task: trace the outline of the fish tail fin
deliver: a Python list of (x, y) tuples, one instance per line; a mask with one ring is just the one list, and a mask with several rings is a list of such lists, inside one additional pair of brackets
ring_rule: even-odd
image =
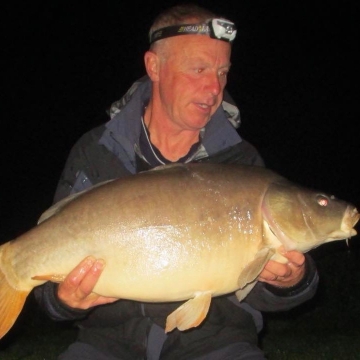
[(13, 288), (8, 282), (3, 272), (0, 269), (0, 339), (9, 331), (14, 324), (20, 313), (23, 307), (29, 292), (25, 291), (19, 291)]
[(183, 304), (174, 311), (167, 317), (165, 330), (166, 334), (176, 328), (177, 328), (181, 331), (200, 325), (205, 318), (208, 312), (210, 306), (211, 300), (211, 293), (207, 292), (205, 293), (201, 293), (197, 295)]

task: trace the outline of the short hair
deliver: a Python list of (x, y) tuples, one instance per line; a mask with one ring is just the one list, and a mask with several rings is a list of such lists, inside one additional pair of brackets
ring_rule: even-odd
[(155, 19), (149, 31), (149, 40), (151, 40), (151, 37), (154, 32), (161, 28), (169, 26), (185, 24), (190, 21), (190, 24), (199, 23), (203, 23), (212, 18), (217, 18), (221, 17), (211, 11), (192, 3), (184, 3), (169, 8), (158, 15)]

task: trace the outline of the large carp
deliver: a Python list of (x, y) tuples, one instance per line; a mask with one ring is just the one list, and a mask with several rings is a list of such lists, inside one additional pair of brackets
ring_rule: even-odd
[(326, 242), (350, 238), (356, 234), (354, 226), (360, 218), (355, 206), (326, 194), (301, 187), (265, 168), (249, 166), (210, 164), (189, 164), (185, 165), (171, 165), (100, 184), (86, 191), (69, 197), (56, 204), (42, 215), (38, 225), (16, 239), (0, 246), (0, 337), (4, 336), (16, 320), (30, 291), (46, 281), (61, 281), (82, 260), (89, 255), (106, 260), (106, 266), (94, 290), (101, 295), (145, 302), (187, 301), (168, 316), (165, 331), (182, 330), (199, 325), (206, 316), (212, 297), (235, 292), (240, 302), (255, 285), (258, 276), (269, 259), (285, 260), (276, 251), (282, 245), (287, 249), (305, 252)]

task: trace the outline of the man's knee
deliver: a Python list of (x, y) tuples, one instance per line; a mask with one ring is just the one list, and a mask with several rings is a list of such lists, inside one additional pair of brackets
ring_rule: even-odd
[(266, 360), (264, 353), (256, 346), (245, 342), (240, 342), (229, 345), (224, 348), (213, 351), (203, 356), (196, 358), (196, 360)]
[(100, 351), (94, 347), (88, 344), (80, 342), (76, 342), (71, 344), (66, 351), (59, 355), (58, 360), (118, 360), (120, 359), (115, 357), (110, 354), (106, 354)]

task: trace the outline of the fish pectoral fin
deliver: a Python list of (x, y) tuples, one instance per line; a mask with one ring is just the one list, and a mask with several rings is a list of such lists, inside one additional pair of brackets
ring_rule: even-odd
[(62, 274), (50, 274), (48, 275), (37, 275), (32, 277), (31, 279), (34, 280), (47, 281), (51, 281), (57, 283), (59, 283), (65, 280), (66, 275)]
[(256, 285), (257, 281), (253, 281), (253, 282), (248, 284), (243, 288), (235, 292), (235, 294), (239, 302), (241, 301), (248, 295), (255, 285)]
[(165, 332), (167, 333), (177, 328), (181, 331), (200, 325), (205, 318), (208, 312), (210, 306), (211, 300), (211, 293), (209, 292), (200, 293), (180, 306), (167, 317), (166, 324)]
[(252, 261), (244, 268), (239, 277), (238, 281), (238, 285), (240, 289), (244, 288), (248, 284), (255, 280), (261, 272), (266, 264), (268, 262), (275, 252), (275, 250), (271, 248), (264, 248), (258, 252), (255, 257), (253, 261)]
[(238, 300), (241, 301), (247, 296), (256, 284), (256, 280), (259, 275), (266, 264), (268, 262), (275, 252), (275, 250), (271, 248), (264, 248), (258, 252), (255, 256), (254, 260), (247, 265), (241, 273), (238, 280), (239, 290), (235, 292), (235, 294)]
[(25, 303), (27, 297), (29, 293), (28, 291), (21, 291), (17, 290), (10, 285), (7, 280), (4, 274), (0, 270), (0, 339), (9, 331), (14, 324), (20, 313)]

